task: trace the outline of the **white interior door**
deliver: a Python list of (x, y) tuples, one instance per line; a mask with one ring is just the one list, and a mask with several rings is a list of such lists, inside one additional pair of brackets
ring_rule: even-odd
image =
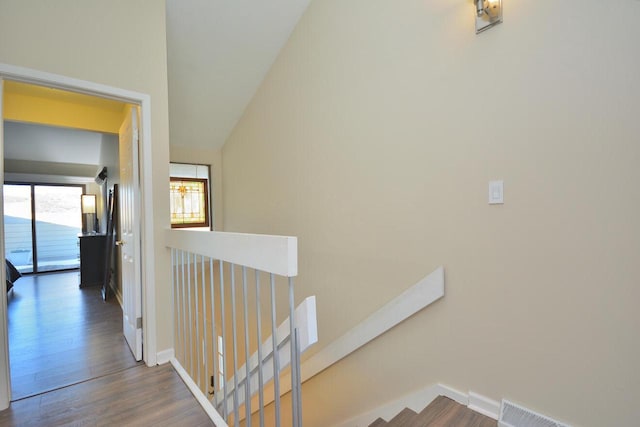
[(123, 325), (124, 335), (136, 360), (142, 360), (142, 285), (140, 264), (141, 244), (140, 207), (138, 140), (139, 140), (138, 121), (138, 107), (132, 107), (121, 127), (119, 133), (119, 150), (120, 172), (119, 199), (120, 241), (116, 242), (120, 245), (120, 257), (122, 273)]

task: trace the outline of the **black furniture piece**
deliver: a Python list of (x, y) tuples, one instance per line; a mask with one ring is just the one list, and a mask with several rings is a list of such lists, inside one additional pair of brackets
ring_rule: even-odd
[(103, 234), (84, 234), (79, 236), (80, 246), (80, 287), (83, 287), (103, 284), (105, 263), (105, 258), (106, 236)]

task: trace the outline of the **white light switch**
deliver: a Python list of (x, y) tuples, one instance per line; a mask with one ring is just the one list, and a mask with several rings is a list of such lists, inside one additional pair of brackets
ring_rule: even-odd
[(489, 204), (503, 204), (504, 200), (503, 181), (501, 180), (489, 181)]

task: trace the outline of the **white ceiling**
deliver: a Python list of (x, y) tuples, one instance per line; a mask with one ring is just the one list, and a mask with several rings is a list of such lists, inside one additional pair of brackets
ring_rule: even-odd
[(167, 35), (170, 133), (172, 145), (183, 145), (199, 148), (218, 148), (222, 146), (230, 134), (311, 0), (167, 0)]
[(4, 158), (12, 160), (24, 160), (45, 162), (93, 165), (100, 165), (102, 144), (107, 143), (117, 147), (117, 136), (81, 130), (56, 127), (34, 124), (4, 121)]

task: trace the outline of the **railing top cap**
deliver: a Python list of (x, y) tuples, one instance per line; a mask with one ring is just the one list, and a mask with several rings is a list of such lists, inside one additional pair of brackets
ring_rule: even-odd
[(223, 261), (245, 266), (263, 271), (288, 277), (297, 276), (298, 269), (297, 254), (297, 238), (289, 236), (280, 236), (244, 233), (212, 232), (189, 230), (166, 230), (165, 241), (167, 247), (186, 251)]

